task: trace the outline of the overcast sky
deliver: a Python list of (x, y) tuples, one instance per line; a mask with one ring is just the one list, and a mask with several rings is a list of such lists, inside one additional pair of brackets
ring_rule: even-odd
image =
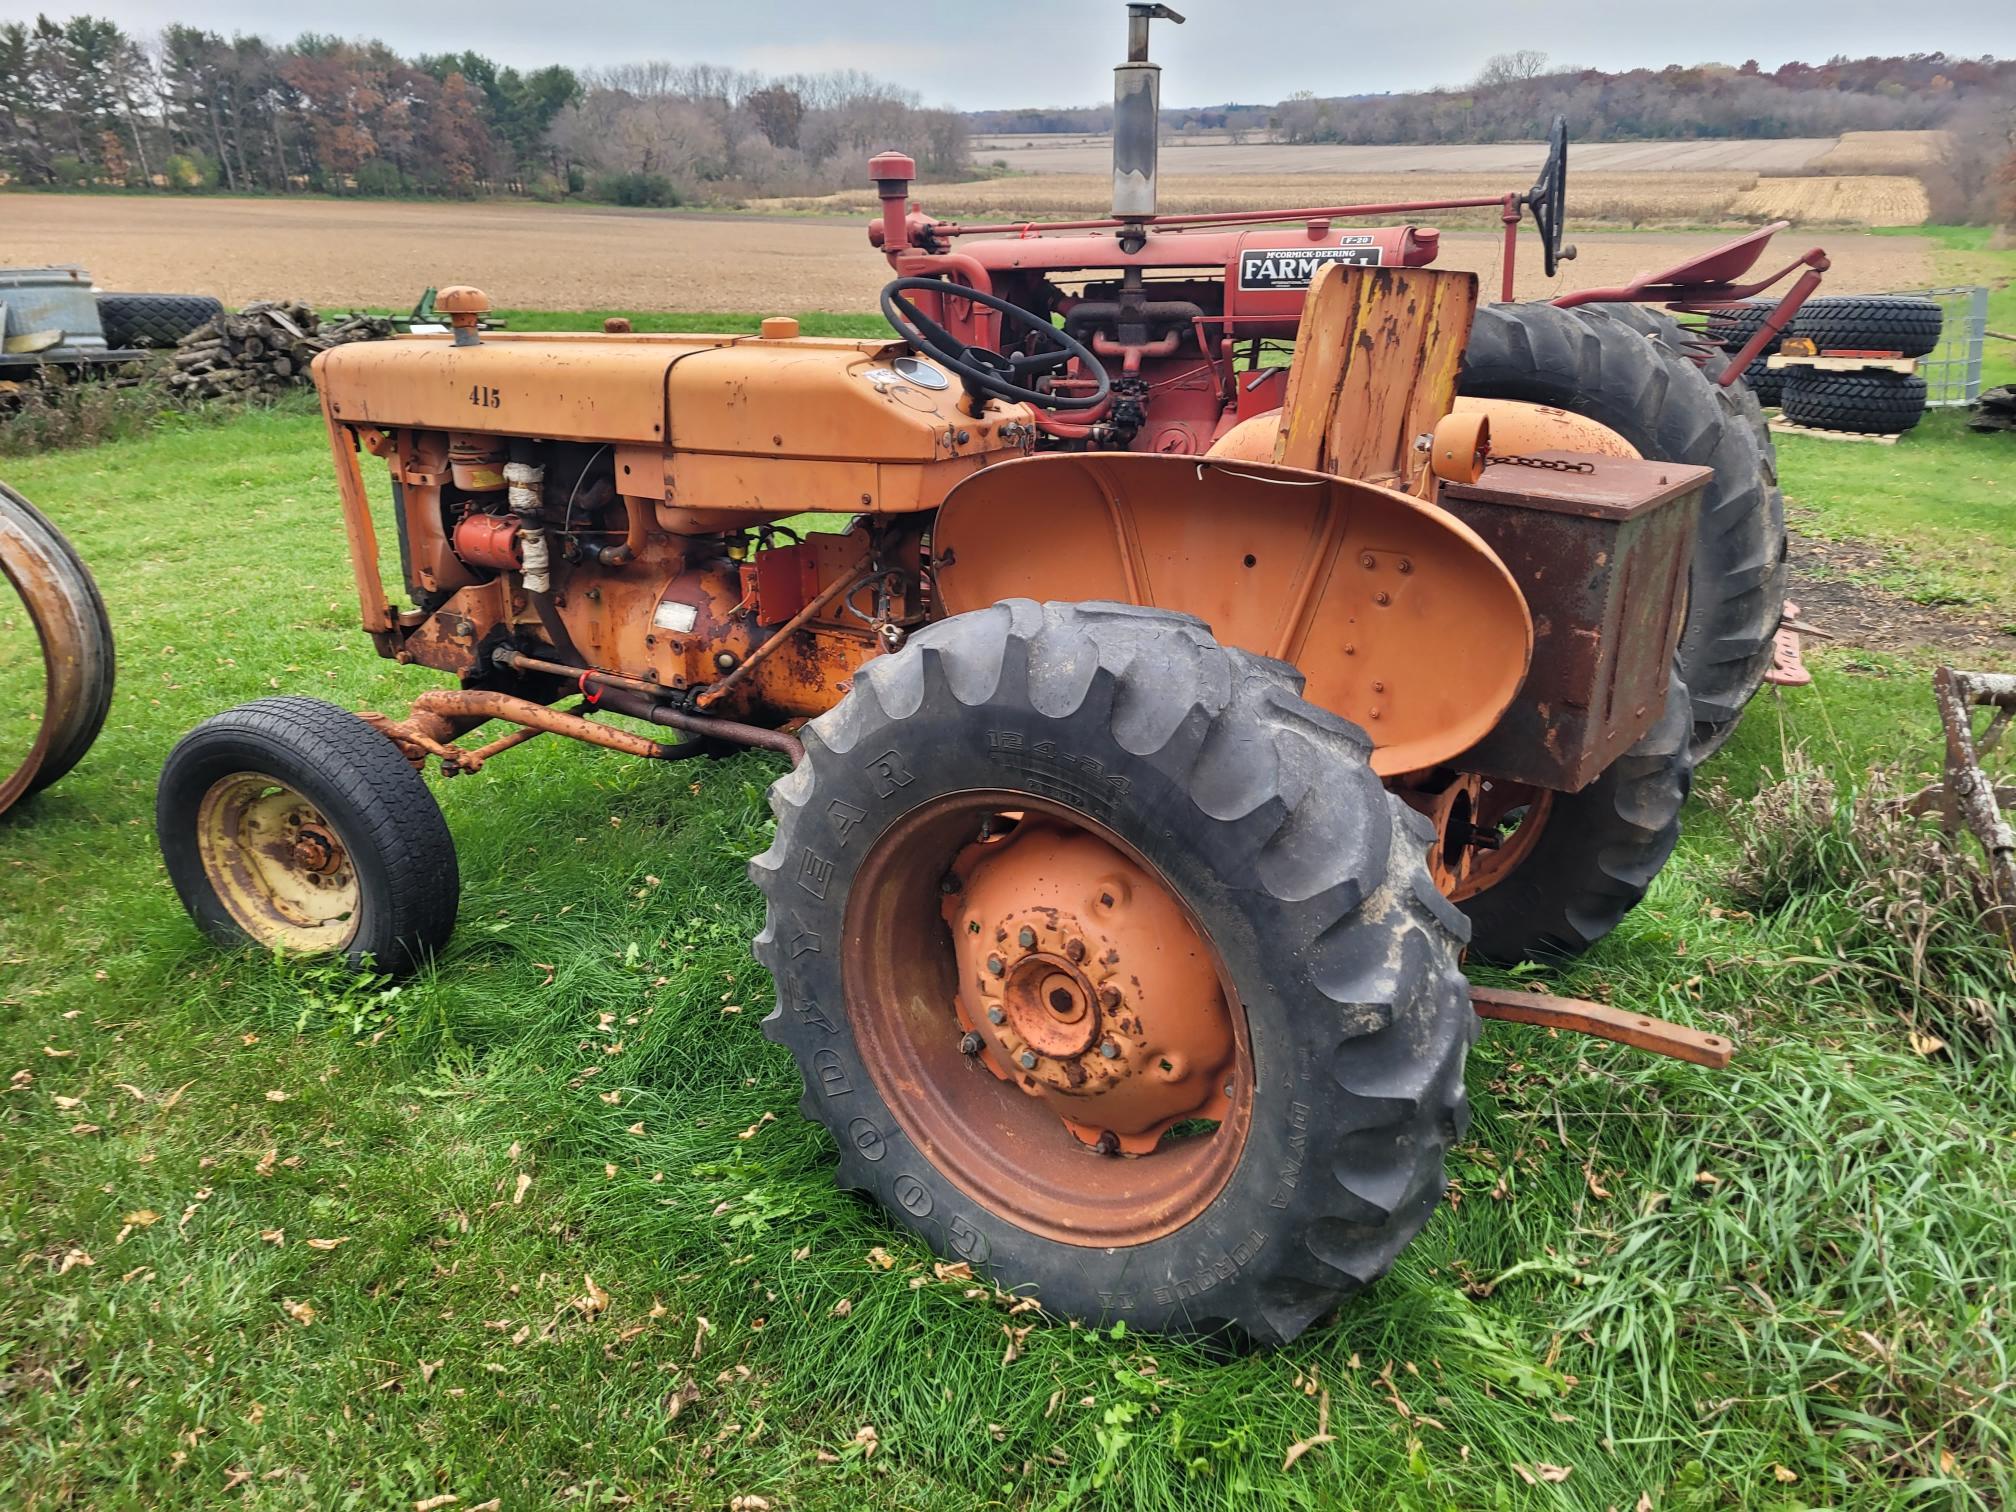
[[(774, 73), (857, 67), (907, 85), (931, 102), (967, 108), (1085, 104), (1111, 98), (1110, 70), (1124, 47), (1124, 6), (1117, 0), (893, 0), (875, 5), (854, 0), (537, 0), (349, 0), (310, 7), (287, 0), (87, 0), (38, 6), (0, 0), (0, 20), (88, 11), (147, 34), (174, 20), (224, 33), (255, 32), (281, 42), (308, 30), (380, 38), (403, 54), (473, 49), (522, 68), (556, 62), (579, 66), (648, 58), (708, 61)], [(1608, 69), (1755, 58), (1768, 68), (1793, 58), (1941, 51), (1966, 56), (2016, 54), (2016, 4), (2009, 0), (1830, 0), (1820, 5), (1748, 0), (1703, 0), (1653, 5), (1631, 0), (1435, 0), (1432, 6), (1380, 0), (1176, 0), (1187, 26), (1157, 25), (1165, 104), (1270, 103), (1303, 88), (1325, 95), (1412, 89), (1467, 79), (1491, 53), (1522, 47), (1542, 49), (1556, 61)]]

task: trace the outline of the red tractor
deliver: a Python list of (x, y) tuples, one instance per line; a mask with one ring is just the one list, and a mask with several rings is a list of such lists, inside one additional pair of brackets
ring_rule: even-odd
[[(667, 762), (758, 745), (792, 761), (772, 790), (776, 840), (751, 866), (769, 908), (755, 951), (778, 987), (766, 1032), (791, 1049), (852, 1186), (934, 1246), (1067, 1313), (1280, 1342), (1382, 1273), (1439, 1202), (1444, 1154), (1467, 1119), (1462, 1068), (1481, 1015), (1569, 1025), (1716, 1065), (1726, 1041), (1616, 1009), (1467, 988), (1463, 951), (1502, 962), (1585, 949), (1641, 898), (1672, 849), (1694, 762), (1724, 738), (1771, 661), (1786, 542), (1768, 441), (1733, 372), (1636, 299), (1710, 307), (1751, 296), (1763, 232), (1662, 276), (1545, 305), (1478, 305), (1475, 277), (1433, 269), (1437, 232), (1419, 224), (1353, 229), (1451, 202), (1168, 217), (1155, 213), (1156, 77), (1147, 32), (1168, 7), (1135, 3), (1116, 88), (1115, 215), (1053, 226), (957, 226), (914, 208), (908, 158), (875, 158), (892, 341), (807, 340), (782, 316), (753, 337), (486, 333), (478, 290), (442, 291), (453, 332), (335, 349), (316, 360), (364, 623), (382, 654), (457, 674), (400, 720), (282, 696), (217, 715), (179, 744), (161, 777), (158, 826), (171, 880), (214, 936), (409, 968), (446, 942), (456, 910), (454, 845), (420, 772), (469, 772), (544, 731)], [(1522, 214), (1531, 208), (1550, 273), (1561, 258), (1567, 142), (1558, 126), (1535, 189), (1490, 200), (1505, 220), (1505, 294)], [(361, 457), (389, 467), (408, 607), (385, 593)], [(1783, 326), (1826, 264), (1813, 252), (1787, 296), (1758, 323), (1758, 346)], [(802, 513), (842, 515), (845, 529), (799, 533)], [(459, 742), (491, 720), (513, 727), (480, 747)]]

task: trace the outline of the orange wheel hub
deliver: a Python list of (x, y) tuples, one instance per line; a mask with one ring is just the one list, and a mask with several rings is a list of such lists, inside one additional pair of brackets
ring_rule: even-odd
[(968, 845), (953, 863), (963, 886), (942, 904), (958, 960), (956, 1012), (963, 1027), (981, 1036), (983, 1061), (996, 1076), (1049, 1106), (1079, 1140), (1134, 1155), (1153, 1151), (1164, 1133), (1186, 1118), (1221, 1120), (1227, 1111), (1235, 1040), (1230, 1012), (1207, 946), (1178, 903), (1150, 872), (1089, 831), (1026, 819), (1005, 836)]

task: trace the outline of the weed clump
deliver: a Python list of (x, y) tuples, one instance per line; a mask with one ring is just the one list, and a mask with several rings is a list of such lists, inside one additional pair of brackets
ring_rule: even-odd
[(1896, 775), (1878, 769), (1860, 784), (1842, 784), (1801, 752), (1793, 751), (1781, 778), (1734, 805), (1730, 817), (1741, 848), (1723, 880), (1732, 899), (1765, 915), (1805, 914), (1815, 939), (1859, 975), (1873, 997), (1889, 1000), (1912, 1015), (1928, 1011), (1947, 1024), (2005, 1025), (2016, 1008), (2016, 961), (1989, 917), (1996, 903), (1988, 868), (1969, 840), (1944, 834), (1933, 819), (1916, 814)]

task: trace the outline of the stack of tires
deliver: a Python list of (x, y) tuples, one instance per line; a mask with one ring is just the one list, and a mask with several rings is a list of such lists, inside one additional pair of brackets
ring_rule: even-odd
[[(1784, 344), (1780, 338), (1771, 340), (1745, 370), (1744, 379), (1763, 404), (1781, 405), (1786, 421), (1820, 430), (1891, 435), (1912, 429), (1922, 417), (1926, 403), (1926, 381), (1909, 367), (1939, 347), (1943, 315), (1935, 300), (1900, 296), (1844, 296), (1809, 299), (1796, 314), (1788, 335), (1810, 345), (1825, 367), (1806, 356), (1784, 356), (1776, 369), (1768, 365)], [(1708, 323), (1709, 338), (1734, 355), (1755, 335), (1775, 301), (1754, 300), (1713, 312)], [(1830, 353), (1876, 353), (1860, 366), (1846, 366), (1852, 358), (1828, 359)]]

